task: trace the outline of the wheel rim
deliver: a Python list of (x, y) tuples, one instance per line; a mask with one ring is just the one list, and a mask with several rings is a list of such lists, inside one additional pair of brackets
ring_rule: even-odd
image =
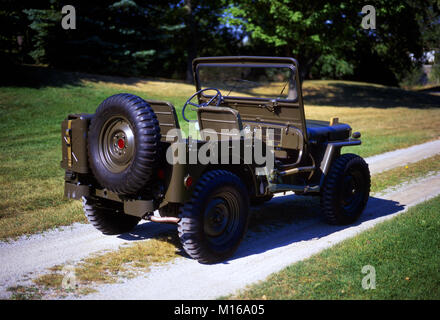
[(355, 214), (362, 202), (365, 187), (363, 183), (363, 178), (361, 172), (355, 170), (351, 170), (348, 174), (344, 176), (342, 191), (341, 203), (343, 207), (345, 212), (350, 215), (351, 214)]
[(99, 154), (100, 159), (104, 166), (112, 173), (118, 173), (123, 171), (131, 164), (134, 154), (135, 144), (133, 131), (128, 121), (122, 117), (113, 117), (106, 122), (102, 128), (100, 135)]
[(204, 232), (209, 242), (215, 245), (221, 245), (229, 241), (234, 238), (238, 229), (240, 212), (238, 199), (232, 194), (228, 192), (226, 192), (211, 199), (205, 209), (204, 214)]

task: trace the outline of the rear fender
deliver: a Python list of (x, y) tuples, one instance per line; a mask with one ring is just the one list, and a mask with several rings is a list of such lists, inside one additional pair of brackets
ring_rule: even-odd
[[(255, 168), (251, 165), (245, 164), (243, 159), (233, 154), (231, 154), (232, 159), (230, 159), (232, 164), (221, 164), (220, 156), (217, 163), (200, 164), (202, 163), (188, 164), (176, 163), (170, 166), (171, 174), (166, 190), (164, 200), (166, 202), (179, 203), (183, 203), (189, 200), (195, 187), (202, 176), (205, 173), (212, 170), (227, 170), (239, 176), (248, 188), (250, 194), (257, 192), (257, 183), (255, 175)], [(190, 187), (185, 186), (185, 180), (189, 175), (192, 179), (192, 183)]]

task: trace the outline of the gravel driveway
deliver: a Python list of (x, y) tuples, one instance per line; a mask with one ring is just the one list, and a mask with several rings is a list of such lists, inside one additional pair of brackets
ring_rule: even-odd
[[(338, 227), (326, 225), (320, 218), (307, 218), (295, 224), (287, 225), (273, 233), (249, 233), (233, 259), (221, 264), (207, 266), (186, 258), (180, 258), (167, 266), (155, 268), (145, 276), (135, 278), (122, 284), (107, 285), (100, 288), (99, 292), (85, 297), (95, 299), (209, 299), (232, 292), (250, 283), (263, 279), (269, 274), (331, 246), (405, 210), (409, 207), (434, 196), (440, 193), (440, 176), (434, 176), (415, 184), (410, 184), (396, 191), (391, 192), (378, 198), (371, 197), (362, 220), (355, 225), (347, 227)], [(6, 289), (55, 265), (76, 262), (97, 251), (116, 249), (123, 244), (152, 237), (161, 232), (175, 228), (171, 226), (145, 222), (137, 226), (133, 233), (116, 236), (105, 236), (87, 224), (77, 224), (8, 242), (0, 242), (1, 267), (0, 272), (0, 298), (7, 298), (9, 294)], [(440, 140), (430, 142), (372, 157), (366, 159), (373, 174), (432, 156), (440, 152)], [(275, 197), (270, 203), (263, 206), (261, 210), (270, 209), (271, 204), (286, 201), (296, 201), (294, 196)], [(419, 187), (420, 183), (425, 183), (424, 188)]]

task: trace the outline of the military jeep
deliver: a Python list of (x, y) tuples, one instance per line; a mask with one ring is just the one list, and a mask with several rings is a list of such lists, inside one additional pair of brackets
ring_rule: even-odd
[[(62, 156), (61, 167), (65, 169), (65, 197), (83, 201), (84, 212), (90, 223), (104, 234), (119, 234), (131, 231), (141, 219), (157, 222), (178, 224), (178, 234), (184, 249), (188, 255), (202, 263), (215, 263), (227, 259), (235, 252), (247, 229), (251, 205), (258, 205), (269, 200), (276, 194), (290, 192), (301, 195), (320, 196), (323, 216), (330, 224), (351, 224), (360, 216), (368, 201), (370, 188), (370, 175), (368, 166), (362, 158), (354, 154), (341, 154), (341, 147), (361, 145), (360, 132), (352, 132), (351, 127), (333, 118), (328, 121), (306, 120), (297, 60), (285, 57), (211, 57), (197, 58), (192, 62), (196, 91), (183, 105), (180, 123), (175, 107), (170, 102), (145, 99), (126, 93), (113, 95), (102, 102), (93, 114), (71, 114), (62, 123)], [(181, 131), (181, 125), (190, 129)]]

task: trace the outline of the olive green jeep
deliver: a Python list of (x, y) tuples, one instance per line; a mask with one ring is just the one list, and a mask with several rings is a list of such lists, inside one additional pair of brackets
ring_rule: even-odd
[[(337, 117), (327, 121), (306, 120), (297, 63), (296, 59), (280, 57), (199, 57), (192, 62), (196, 89), (182, 108), (182, 123), (179, 122), (175, 107), (170, 102), (149, 100), (130, 94), (118, 94), (105, 99), (93, 114), (71, 114), (62, 122), (62, 156), (61, 167), (65, 169), (65, 197), (82, 200), (85, 213), (91, 224), (105, 234), (119, 234), (131, 231), (141, 219), (178, 225), (178, 233), (184, 250), (192, 257), (203, 263), (215, 263), (226, 259), (234, 253), (246, 232), (249, 218), (249, 207), (270, 200), (275, 194), (289, 192), (302, 195), (320, 196), (323, 216), (331, 224), (351, 224), (360, 216), (369, 198), (370, 176), (368, 166), (362, 158), (354, 154), (341, 154), (341, 147), (360, 145), (360, 132), (353, 133), (349, 125), (338, 122)], [(181, 125), (188, 129), (181, 132)]]

